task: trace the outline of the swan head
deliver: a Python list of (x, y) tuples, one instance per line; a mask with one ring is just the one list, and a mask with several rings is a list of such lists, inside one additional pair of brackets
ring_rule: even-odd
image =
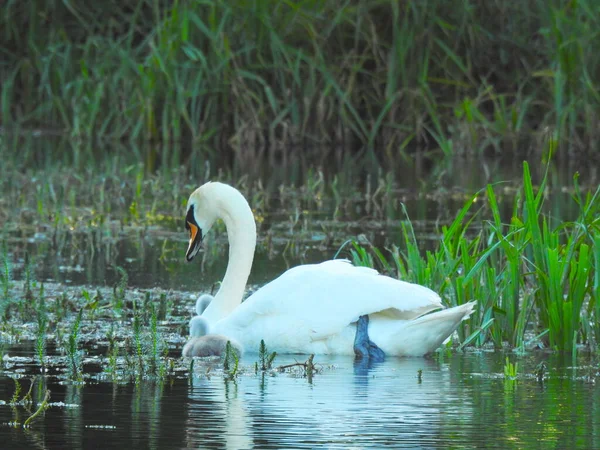
[(217, 214), (218, 210), (215, 197), (210, 194), (214, 187), (215, 183), (208, 182), (201, 186), (192, 193), (188, 199), (185, 223), (185, 227), (189, 232), (190, 237), (189, 244), (186, 254), (186, 260), (189, 262), (194, 258), (200, 249), (203, 238), (213, 225), (217, 218)]
[(209, 325), (208, 327), (208, 322), (204, 317), (196, 316), (191, 319), (189, 324), (190, 332), (190, 337), (196, 337), (196, 338), (204, 336), (208, 333)]

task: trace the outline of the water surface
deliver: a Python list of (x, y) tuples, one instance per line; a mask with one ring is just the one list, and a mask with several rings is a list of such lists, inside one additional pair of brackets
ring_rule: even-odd
[[(505, 380), (501, 374), (503, 362), (502, 356), (483, 352), (430, 359), (420, 358), (406, 359), (392, 358), (371, 368), (355, 366), (350, 358), (320, 357), (316, 359), (323, 369), (311, 379), (285, 374), (242, 373), (235, 381), (227, 381), (221, 376), (204, 377), (205, 366), (197, 366), (194, 376), (174, 378), (166, 381), (121, 385), (104, 382), (90, 382), (83, 385), (64, 384), (48, 381), (44, 386), (52, 391), (52, 406), (29, 429), (11, 428), (9, 424), (27, 413), (21, 408), (0, 404), (0, 440), (14, 448), (90, 448), (218, 448), (227, 449), (278, 448), (539, 448), (547, 449), (596, 448), (600, 445), (600, 394), (587, 377), (593, 369), (582, 360), (578, 368), (566, 368), (558, 358), (539, 355), (523, 359), (522, 377), (516, 381)], [(538, 381), (531, 373), (542, 358), (550, 368), (545, 381)], [(0, 375), (0, 399), (11, 398), (13, 382)], [(281, 364), (292, 361), (289, 357), (276, 360)], [(249, 367), (253, 361), (251, 357), (243, 361)]]

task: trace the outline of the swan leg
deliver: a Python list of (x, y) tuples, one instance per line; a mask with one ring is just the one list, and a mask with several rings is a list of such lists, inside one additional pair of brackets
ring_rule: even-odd
[(385, 358), (385, 353), (373, 342), (369, 338), (368, 331), (369, 315), (361, 315), (357, 321), (356, 332), (354, 343), (354, 352), (357, 359), (369, 359), (375, 361), (383, 361)]

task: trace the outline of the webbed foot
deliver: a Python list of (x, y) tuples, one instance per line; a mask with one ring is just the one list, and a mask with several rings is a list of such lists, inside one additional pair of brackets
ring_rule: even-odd
[(385, 360), (385, 354), (374, 342), (369, 339), (368, 331), (369, 315), (362, 315), (357, 322), (355, 339), (354, 342), (354, 352), (357, 359), (367, 359), (377, 362)]

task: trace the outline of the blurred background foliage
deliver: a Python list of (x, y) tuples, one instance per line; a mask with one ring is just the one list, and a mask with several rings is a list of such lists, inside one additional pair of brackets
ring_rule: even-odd
[[(402, 155), (435, 150), (447, 155), (515, 152), (519, 151), (558, 152), (562, 155), (596, 154), (599, 134), (600, 3), (593, 1), (530, 0), (517, 2), (498, 0), (341, 1), (217, 0), (110, 0), (99, 2), (56, 0), (6, 0), (0, 12), (0, 121), (3, 135), (54, 134), (90, 141), (102, 139), (162, 142), (172, 148), (165, 161), (174, 167), (208, 155), (228, 157), (265, 151), (275, 157), (296, 148), (309, 149), (318, 157), (321, 146), (338, 147), (351, 154), (366, 148), (378, 158), (392, 160)], [(147, 146), (143, 156), (150, 168), (156, 166), (157, 146)], [(5, 147), (5, 151), (19, 152), (19, 145)]]

